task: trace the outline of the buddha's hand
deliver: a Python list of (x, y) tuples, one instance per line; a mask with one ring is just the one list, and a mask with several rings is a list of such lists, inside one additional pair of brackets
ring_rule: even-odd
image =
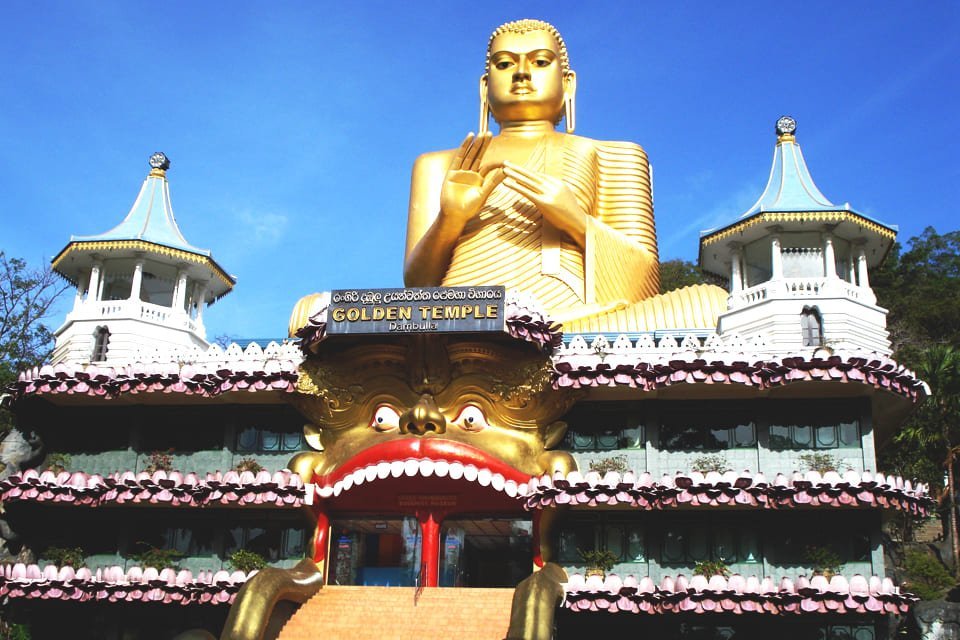
[(503, 171), (499, 168), (489, 168), (484, 171), (480, 170), (482, 159), (492, 137), (489, 132), (478, 137), (469, 133), (459, 148), (446, 174), (442, 185), (440, 201), (441, 215), (449, 220), (462, 226), (479, 212), (487, 198), (493, 190), (503, 179)]
[(506, 160), (503, 170), (505, 175), (504, 185), (532, 202), (544, 217), (559, 228), (568, 233), (581, 244), (585, 231), (587, 213), (576, 198), (573, 192), (561, 179), (527, 168)]

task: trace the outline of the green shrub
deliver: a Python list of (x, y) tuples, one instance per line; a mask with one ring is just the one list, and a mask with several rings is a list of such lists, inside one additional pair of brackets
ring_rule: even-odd
[(815, 573), (828, 574), (839, 574), (843, 563), (838, 555), (828, 547), (812, 545), (805, 548), (804, 553), (804, 559), (811, 564)]
[(626, 455), (616, 455), (597, 460), (591, 460), (589, 464), (589, 470), (597, 473), (603, 475), (611, 471), (615, 471), (621, 474), (625, 473), (629, 470)]
[(59, 567), (70, 566), (76, 569), (86, 566), (85, 559), (85, 553), (83, 549), (78, 547), (72, 548), (49, 547), (41, 554), (41, 558), (46, 560)]
[(144, 471), (151, 474), (161, 470), (167, 472), (173, 471), (173, 460), (171, 455), (174, 450), (171, 449), (166, 451), (155, 451), (149, 454), (149, 462)]
[(723, 473), (732, 470), (725, 456), (721, 454), (710, 454), (699, 456), (692, 461), (692, 470), (703, 473), (714, 472)]
[(242, 459), (236, 464), (235, 469), (238, 472), (251, 471), (249, 472), (256, 474), (265, 468), (257, 462), (253, 457), (247, 457)]
[(935, 600), (943, 597), (945, 590), (956, 582), (954, 578), (938, 559), (925, 551), (915, 549), (906, 551), (904, 566), (906, 577), (903, 587), (907, 590), (915, 594), (923, 600)]
[(609, 571), (616, 563), (618, 559), (613, 553), (608, 550), (590, 550), (586, 551), (578, 549), (579, 554), (588, 568), (594, 568), (599, 569), (605, 572)]
[(841, 460), (837, 457), (827, 453), (817, 452), (815, 453), (806, 453), (799, 456), (798, 459), (805, 469), (816, 471), (822, 474), (831, 471), (839, 471), (842, 465)]
[(69, 454), (57, 452), (52, 452), (47, 455), (45, 462), (46, 464), (46, 470), (49, 470), (55, 473), (59, 473), (69, 469), (71, 465), (71, 457)]
[(261, 570), (267, 566), (266, 560), (258, 553), (242, 549), (234, 552), (229, 556), (228, 562), (233, 569), (248, 573), (254, 570)]
[(727, 565), (721, 561), (702, 561), (696, 563), (693, 573), (695, 575), (700, 575), (708, 578), (717, 575), (727, 578), (730, 574), (730, 571)]
[(129, 555), (128, 557), (142, 567), (153, 567), (159, 570), (167, 568), (179, 569), (179, 560), (183, 557), (183, 553), (179, 551), (171, 549), (162, 549), (147, 545), (141, 542), (139, 545), (146, 547), (143, 551)]

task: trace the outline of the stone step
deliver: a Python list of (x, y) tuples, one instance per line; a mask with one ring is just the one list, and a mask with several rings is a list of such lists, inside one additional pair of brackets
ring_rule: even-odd
[(296, 612), (281, 630), (279, 640), (424, 640), (504, 640), (509, 623), (513, 589), (451, 588), (424, 588), (415, 604), (416, 588), (390, 587), (326, 586)]

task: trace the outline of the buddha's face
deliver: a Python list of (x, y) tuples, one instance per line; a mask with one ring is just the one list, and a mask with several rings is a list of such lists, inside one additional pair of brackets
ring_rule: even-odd
[(523, 33), (506, 32), (496, 36), (490, 47), (490, 60), (487, 72), (487, 100), (496, 122), (508, 122), (544, 120), (555, 122), (559, 120), (564, 104), (564, 76), (557, 43), (550, 33), (540, 30)]

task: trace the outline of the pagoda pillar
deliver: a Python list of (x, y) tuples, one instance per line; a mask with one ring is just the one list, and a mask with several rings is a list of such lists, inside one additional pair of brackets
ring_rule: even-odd
[(89, 287), (90, 278), (90, 274), (81, 273), (77, 279), (77, 287), (73, 309), (76, 310), (83, 304), (83, 296), (85, 289), (84, 281)]
[(198, 284), (198, 291), (196, 299), (197, 309), (197, 314), (196, 319), (198, 323), (202, 325), (203, 317), (203, 311), (207, 289), (208, 287), (206, 282), (202, 284)]
[(142, 279), (143, 275), (144, 259), (138, 258), (135, 264), (131, 285), (131, 289), (129, 299), (132, 300), (140, 301), (141, 296)]
[(177, 275), (177, 280), (174, 293), (173, 308), (181, 311), (185, 311), (185, 302), (187, 282), (187, 272), (185, 268), (179, 268)]
[(823, 234), (823, 248), (824, 274), (827, 279), (836, 279), (838, 276), (836, 268), (836, 261), (833, 240), (833, 235), (828, 231)]
[(857, 284), (863, 288), (870, 288), (868, 273), (867, 260), (865, 249), (862, 245), (858, 247), (857, 254)]
[(742, 248), (738, 243), (731, 246), (731, 264), (730, 291), (731, 295), (736, 295), (742, 290), (743, 286), (742, 266), (743, 254)]
[(100, 299), (101, 284), (101, 272), (104, 264), (99, 260), (95, 260), (91, 269), (89, 284), (88, 289), (87, 303), (92, 304)]
[(779, 233), (779, 228), (770, 235), (771, 251), (771, 280), (780, 281), (783, 279), (783, 263), (781, 241)]

